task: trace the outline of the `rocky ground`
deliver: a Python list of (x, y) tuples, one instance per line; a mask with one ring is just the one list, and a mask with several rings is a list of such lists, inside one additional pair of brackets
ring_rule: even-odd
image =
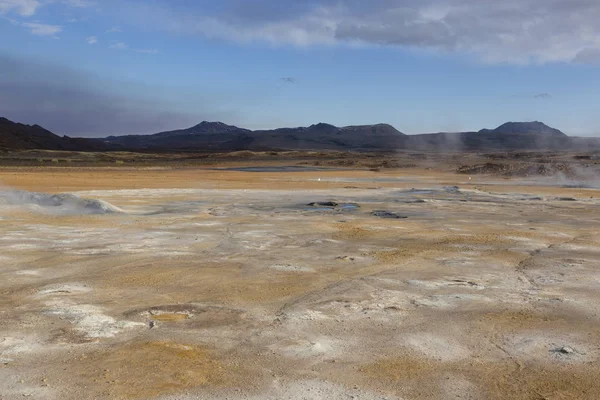
[(551, 178), (513, 178), (417, 168), (370, 170), (324, 169), (304, 164), (302, 168), (263, 168), (259, 165), (187, 169), (17, 168), (0, 170), (0, 249), (0, 399), (348, 399), (600, 399), (600, 193), (593, 178), (577, 185)]

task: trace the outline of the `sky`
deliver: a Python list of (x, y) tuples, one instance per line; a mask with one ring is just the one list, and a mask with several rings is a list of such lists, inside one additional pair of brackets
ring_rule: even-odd
[(571, 135), (600, 137), (600, 0), (146, 0), (0, 0), (0, 116), (23, 123), (40, 125), (60, 135), (92, 137), (127, 134), (147, 134), (192, 126), (202, 121), (219, 121), (251, 129), (303, 126), (324, 122), (339, 126), (363, 124), (388, 123), (407, 134), (447, 131), (465, 131), (494, 128), (508, 121), (542, 121)]

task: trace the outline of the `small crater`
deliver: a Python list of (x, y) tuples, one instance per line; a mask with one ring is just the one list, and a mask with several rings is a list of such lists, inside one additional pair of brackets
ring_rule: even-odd
[(192, 318), (192, 315), (185, 313), (159, 313), (161, 314), (152, 315), (151, 317), (153, 321), (166, 322), (174, 322), (183, 321)]
[(336, 202), (330, 201), (326, 202), (312, 202), (307, 204), (307, 206), (312, 207), (323, 207), (334, 208), (339, 206), (340, 205)]
[(308, 203), (305, 207), (305, 211), (336, 211), (334, 212), (354, 211), (360, 208), (360, 205), (353, 203), (340, 203), (332, 201), (327, 201), (325, 202), (314, 202)]
[(371, 213), (371, 215), (381, 218), (388, 219), (406, 219), (409, 217), (404, 215), (400, 215), (395, 213), (382, 210), (376, 210)]

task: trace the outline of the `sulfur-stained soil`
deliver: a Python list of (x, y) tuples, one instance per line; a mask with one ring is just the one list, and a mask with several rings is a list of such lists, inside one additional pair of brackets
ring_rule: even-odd
[[(577, 171), (588, 170), (575, 181), (563, 174), (537, 177), (458, 173), (459, 161), (449, 154), (439, 167), (407, 165), (423, 157), (400, 159), (401, 168), (375, 168), (362, 164), (339, 169), (334, 159), (301, 161), (236, 161), (212, 166), (93, 167), (5, 167), (0, 170), (0, 353), (0, 399), (293, 399), (600, 399), (600, 193), (588, 159), (577, 159)], [(70, 193), (83, 199), (102, 200), (67, 206), (44, 194)], [(464, 157), (475, 166), (484, 156)], [(508, 163), (512, 159), (494, 158), (495, 162)], [(384, 218), (386, 212), (403, 218)]]

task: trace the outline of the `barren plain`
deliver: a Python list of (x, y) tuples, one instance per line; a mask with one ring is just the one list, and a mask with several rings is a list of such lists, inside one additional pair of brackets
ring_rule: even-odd
[(443, 399), (600, 399), (600, 190), (592, 184), (570, 184), (550, 178), (457, 174), (452, 171), (417, 167), (377, 171), (269, 164), (267, 168), (257, 164), (183, 168), (95, 168), (7, 167), (0, 170), (0, 314), (0, 399), (235, 399)]

